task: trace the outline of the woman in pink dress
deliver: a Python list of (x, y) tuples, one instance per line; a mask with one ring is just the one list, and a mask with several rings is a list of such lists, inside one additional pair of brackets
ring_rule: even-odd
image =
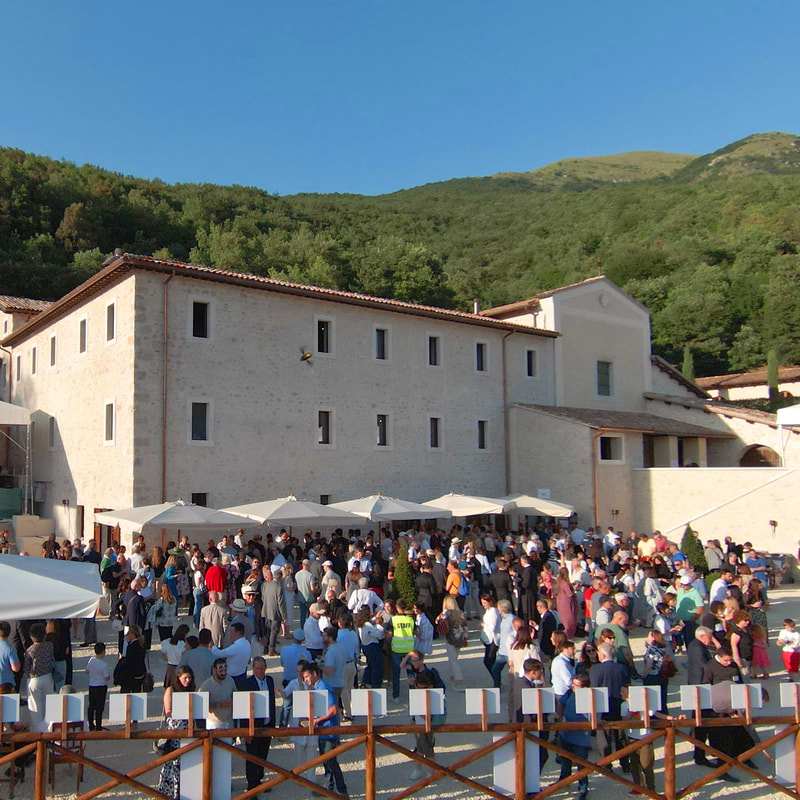
[(561, 624), (568, 639), (572, 639), (575, 635), (577, 626), (577, 599), (568, 575), (566, 568), (561, 568), (558, 573), (554, 591), (557, 610)]

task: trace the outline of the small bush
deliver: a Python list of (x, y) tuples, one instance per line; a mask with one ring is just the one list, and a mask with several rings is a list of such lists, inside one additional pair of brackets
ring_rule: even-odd
[(708, 571), (708, 566), (702, 545), (695, 533), (688, 524), (681, 541), (681, 550), (686, 556), (689, 563), (697, 570), (704, 574)]

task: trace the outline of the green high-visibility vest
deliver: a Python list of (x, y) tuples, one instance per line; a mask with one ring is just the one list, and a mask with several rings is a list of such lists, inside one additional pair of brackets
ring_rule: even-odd
[(413, 617), (405, 615), (394, 615), (391, 620), (392, 624), (393, 635), (391, 641), (391, 648), (392, 652), (403, 654), (407, 653), (414, 649), (414, 631), (415, 621)]

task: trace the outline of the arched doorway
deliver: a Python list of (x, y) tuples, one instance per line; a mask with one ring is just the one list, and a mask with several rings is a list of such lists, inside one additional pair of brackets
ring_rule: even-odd
[(768, 446), (760, 445), (752, 445), (745, 450), (740, 459), (739, 465), (742, 467), (776, 467), (780, 466), (780, 458), (777, 452)]

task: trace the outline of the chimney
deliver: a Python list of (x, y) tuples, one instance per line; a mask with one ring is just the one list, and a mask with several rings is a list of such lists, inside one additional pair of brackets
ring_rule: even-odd
[(476, 298), (474, 299), (473, 300), (473, 313), (477, 315), (480, 311), (480, 304), (479, 300)]

